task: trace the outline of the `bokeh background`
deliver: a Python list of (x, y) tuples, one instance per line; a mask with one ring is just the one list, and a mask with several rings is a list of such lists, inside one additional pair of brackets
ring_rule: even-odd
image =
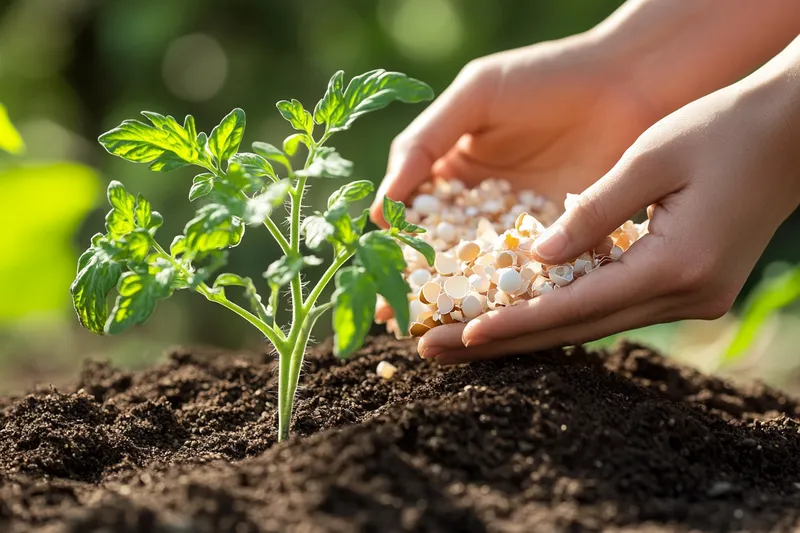
[[(233, 348), (258, 347), (261, 340), (247, 325), (193, 293), (182, 291), (160, 304), (149, 324), (118, 337), (98, 337), (80, 328), (71, 308), (68, 291), (78, 255), (101, 225), (106, 208), (103, 192), (110, 179), (121, 180), (131, 191), (144, 193), (166, 217), (162, 241), (178, 233), (194, 211), (186, 197), (193, 173), (185, 169), (158, 174), (105, 154), (95, 137), (145, 108), (179, 117), (193, 113), (200, 129), (208, 131), (233, 107), (244, 107), (249, 118), (244, 145), (258, 139), (278, 144), (290, 131), (273, 106), (280, 99), (295, 97), (313, 108), (332, 73), (341, 68), (350, 76), (376, 67), (397, 70), (426, 81), (440, 93), (468, 60), (490, 53), (576, 33), (592, 27), (615, 9), (621, 1), (559, 2), (460, 0), (143, 0), (6, 0), (0, 3), (0, 97), (28, 147), (22, 154), (0, 153), (0, 391), (21, 390), (36, 382), (57, 383), (70, 378), (85, 357), (104, 357), (131, 368), (151, 364), (172, 344), (210, 344)], [(797, 340), (800, 336), (800, 317), (791, 306), (769, 319), (746, 355), (726, 364), (722, 356), (738, 327), (736, 313), (712, 323), (683, 323), (640, 330), (629, 334), (706, 369), (718, 369), (736, 376), (759, 377), (788, 388), (796, 388)], [(336, 147), (356, 164), (356, 178), (381, 181), (390, 141), (422, 108), (395, 104), (380, 113), (362, 118), (354, 129), (337, 136)], [(800, 260), (796, 216), (783, 226), (750, 280), (739, 304), (763, 278), (774, 279)], [(230, 270), (261, 279), (261, 273), (279, 252), (260, 231), (249, 231), (244, 245), (232, 251)], [(324, 183), (309, 197), (309, 204), (319, 206), (335, 185)], [(319, 339), (327, 334), (324, 325), (316, 332)]]

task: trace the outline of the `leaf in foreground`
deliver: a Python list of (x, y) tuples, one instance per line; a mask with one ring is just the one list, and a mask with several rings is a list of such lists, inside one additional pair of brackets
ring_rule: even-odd
[(351, 355), (362, 345), (371, 326), (375, 311), (376, 303), (375, 295), (377, 290), (373, 280), (364, 268), (354, 266), (341, 269), (336, 276), (336, 289), (332, 298), (334, 302), (333, 312), (334, 352), (337, 357), (345, 358)]

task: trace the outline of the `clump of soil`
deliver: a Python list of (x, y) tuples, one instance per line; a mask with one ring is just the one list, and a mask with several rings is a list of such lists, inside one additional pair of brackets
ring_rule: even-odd
[[(163, 365), (141, 372), (122, 372), (101, 363), (88, 363), (73, 391), (38, 390), (25, 397), (0, 399), (0, 531), (97, 532), (252, 532), (447, 531), (502, 532), (607, 530), (644, 531), (780, 531), (800, 527), (800, 406), (796, 400), (763, 386), (736, 387), (669, 361), (641, 346), (624, 343), (609, 352), (553, 351), (458, 367), (439, 367), (418, 359), (411, 344), (379, 336), (351, 362), (336, 361), (326, 345), (311, 353), (297, 402), (292, 441), (276, 445), (275, 371), (269, 356), (178, 349)], [(384, 359), (400, 368), (392, 381), (376, 377), (375, 366)]]

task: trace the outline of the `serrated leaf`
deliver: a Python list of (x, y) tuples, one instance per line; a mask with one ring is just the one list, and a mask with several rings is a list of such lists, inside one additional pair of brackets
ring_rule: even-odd
[(198, 210), (195, 217), (187, 223), (184, 232), (186, 236), (186, 251), (195, 254), (237, 246), (241, 240), (246, 226), (241, 219), (233, 215), (228, 207), (221, 204), (213, 203), (204, 206)]
[(136, 228), (135, 217), (136, 198), (130, 194), (120, 182), (116, 181), (112, 181), (109, 185), (107, 191), (107, 197), (112, 209), (107, 214), (105, 219), (107, 231), (112, 239), (116, 240), (122, 237)]
[(343, 98), (343, 80), (344, 72), (340, 70), (335, 73), (330, 80), (325, 94), (315, 107), (314, 114), (314, 119), (317, 124), (327, 123), (331, 115), (342, 102)]
[(284, 100), (278, 102), (276, 106), (283, 117), (290, 122), (293, 128), (306, 133), (310, 135), (313, 131), (314, 123), (313, 119), (310, 113), (304, 109), (301, 103), (295, 98), (290, 101)]
[(328, 238), (328, 240), (342, 245), (346, 247), (350, 247), (358, 241), (360, 234), (354, 226), (351, 220), (346, 206), (342, 205), (333, 209), (326, 211), (324, 215), (325, 220), (333, 227), (333, 233)]
[(295, 172), (299, 176), (333, 178), (344, 178), (349, 176), (352, 172), (353, 163), (343, 158), (335, 150), (329, 150), (325, 151), (320, 151), (308, 168)]
[(286, 138), (283, 143), (283, 149), (285, 153), (289, 156), (294, 156), (297, 152), (298, 148), (301, 143), (307, 146), (308, 140), (306, 134), (302, 133), (296, 133)]
[(120, 277), (117, 289), (119, 293), (114, 308), (105, 325), (105, 331), (109, 334), (117, 334), (132, 326), (142, 324), (151, 316), (158, 301), (168, 297), (172, 294), (174, 280), (177, 276), (177, 272), (172, 265), (166, 262), (158, 262), (150, 266), (148, 273), (127, 272)]
[(370, 210), (369, 208), (363, 210), (362, 214), (352, 220), (354, 225), (358, 230), (359, 234), (363, 232), (367, 222), (369, 218)]
[(129, 260), (141, 262), (146, 260), (151, 247), (151, 238), (149, 232), (145, 229), (139, 228), (123, 237), (122, 242), (127, 252), (127, 257)]
[(304, 219), (301, 230), (305, 238), (305, 242), (306, 246), (312, 249), (316, 249), (334, 233), (334, 229), (333, 225), (326, 221), (324, 217), (319, 215), (313, 215)]
[(177, 235), (173, 240), (170, 246), (170, 254), (173, 258), (184, 252), (186, 248), (186, 237), (183, 235)]
[(274, 181), (278, 181), (278, 177), (270, 163), (263, 157), (253, 153), (244, 152), (235, 154), (229, 160), (230, 163), (238, 164), (248, 173), (256, 177), (261, 177), (266, 176)]
[(400, 101), (406, 103), (415, 103), (432, 99), (434, 95), (432, 90), (427, 84), (398, 72), (388, 72), (379, 68), (352, 78), (344, 92), (334, 93), (323, 107), (322, 101), (318, 105), (325, 109), (325, 113), (319, 114), (329, 126), (329, 131), (341, 131), (349, 128), (355, 119), (364, 114), (385, 107), (394, 101)]
[(266, 159), (280, 163), (287, 168), (291, 168), (291, 164), (286, 155), (279, 149), (269, 143), (261, 142), (255, 142), (251, 145), (255, 153)]
[(285, 179), (278, 182), (270, 184), (262, 193), (253, 198), (248, 199), (244, 218), (247, 223), (252, 225), (257, 224), (262, 224), (266, 218), (270, 215), (273, 209), (281, 204), (286, 198), (291, 187), (290, 181)]
[(396, 234), (395, 238), (412, 247), (423, 255), (430, 266), (433, 266), (435, 258), (435, 251), (431, 245), (419, 238), (410, 235), (400, 234)]
[(356, 249), (356, 258), (365, 269), (373, 277), (378, 293), (382, 295), (393, 309), (400, 331), (407, 332), (409, 325), (409, 309), (407, 296), (411, 289), (401, 275), (406, 266), (402, 250), (392, 237), (384, 233), (375, 231), (362, 236)]
[(137, 227), (142, 228), (149, 228), (152, 220), (152, 211), (150, 203), (141, 193), (137, 197), (135, 211), (135, 222)]
[(194, 117), (191, 115), (186, 115), (183, 126), (186, 131), (189, 138), (195, 140), (198, 134)]
[(149, 164), (149, 169), (153, 171), (167, 172), (190, 165), (190, 163), (185, 161), (172, 152), (164, 152)]
[(260, 177), (255, 176), (246, 171), (239, 163), (230, 162), (226, 174), (215, 179), (215, 186), (220, 192), (224, 191), (223, 196), (234, 197), (240, 197), (239, 193), (251, 194), (260, 191), (264, 186), (264, 180)]
[(281, 287), (290, 283), (293, 278), (302, 270), (305, 265), (303, 257), (299, 255), (288, 255), (282, 257), (278, 260), (270, 264), (266, 272), (264, 272), (264, 276), (272, 287)]
[(402, 231), (406, 233), (415, 234), (421, 234), (426, 233), (427, 229), (417, 225), (406, 222), (402, 227)]
[(236, 108), (223, 118), (221, 122), (212, 130), (208, 138), (207, 149), (214, 157), (217, 161), (221, 163), (226, 161), (238, 151), (244, 132), (246, 119), (244, 111), (240, 108)]
[(337, 357), (344, 358), (349, 356), (362, 346), (371, 326), (375, 312), (377, 288), (371, 276), (362, 267), (346, 267), (338, 271), (335, 279), (336, 287), (332, 297), (334, 304), (332, 317), (334, 334), (334, 353)]
[(122, 266), (108, 250), (104, 249), (102, 245), (105, 238), (98, 234), (92, 239), (94, 244), (79, 257), (76, 277), (70, 287), (73, 305), (81, 324), (92, 332), (103, 335), (108, 314), (107, 297), (110, 292), (116, 285), (122, 271)]
[(188, 196), (189, 200), (192, 201), (207, 195), (213, 190), (214, 176), (210, 173), (203, 173), (195, 176), (193, 179), (193, 183)]
[(268, 323), (272, 323), (273, 318), (264, 305), (261, 298), (256, 289), (252, 279), (248, 277), (243, 277), (236, 274), (228, 273), (223, 273), (218, 275), (214, 282), (213, 287), (215, 288), (231, 286), (237, 286), (245, 288), (245, 296), (252, 310), (258, 315), (260, 319)]
[(405, 224), (406, 208), (402, 202), (395, 201), (386, 196), (384, 196), (382, 209), (384, 218), (391, 227), (400, 229)]
[(370, 195), (374, 190), (374, 185), (369, 180), (358, 180), (347, 184), (341, 187), (330, 196), (327, 203), (328, 209), (332, 209), (341, 205), (347, 205), (360, 200)]
[(177, 158), (189, 163), (197, 162), (200, 154), (195, 141), (182, 126), (175, 121), (173, 117), (150, 112), (141, 113), (150, 120), (153, 126), (134, 120), (125, 120), (117, 127), (101, 135), (98, 140), (109, 153), (133, 162), (152, 162), (160, 157), (166, 152), (173, 152)]

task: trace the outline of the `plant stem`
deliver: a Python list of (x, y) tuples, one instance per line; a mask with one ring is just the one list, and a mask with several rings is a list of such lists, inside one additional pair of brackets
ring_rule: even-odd
[(355, 253), (349, 250), (342, 255), (334, 259), (334, 261), (325, 272), (307, 298), (303, 306), (304, 310), (308, 312), (312, 309), (318, 298), (327, 285), (342, 265)]
[(291, 253), (292, 248), (290, 244), (286, 239), (277, 225), (271, 218), (267, 217), (263, 223), (277, 242), (284, 254), (287, 255)]
[[(217, 303), (225, 307), (234, 312), (249, 322), (265, 335), (278, 351), (285, 349), (284, 344), (283, 334), (264, 322), (258, 317), (240, 306), (228, 300), (221, 291), (215, 291), (209, 287), (204, 283), (200, 283), (195, 290), (204, 296), (210, 301)], [(168, 253), (164, 250), (158, 242), (152, 239), (152, 244), (156, 251), (173, 264), (187, 279), (191, 274), (184, 265), (177, 261)]]

